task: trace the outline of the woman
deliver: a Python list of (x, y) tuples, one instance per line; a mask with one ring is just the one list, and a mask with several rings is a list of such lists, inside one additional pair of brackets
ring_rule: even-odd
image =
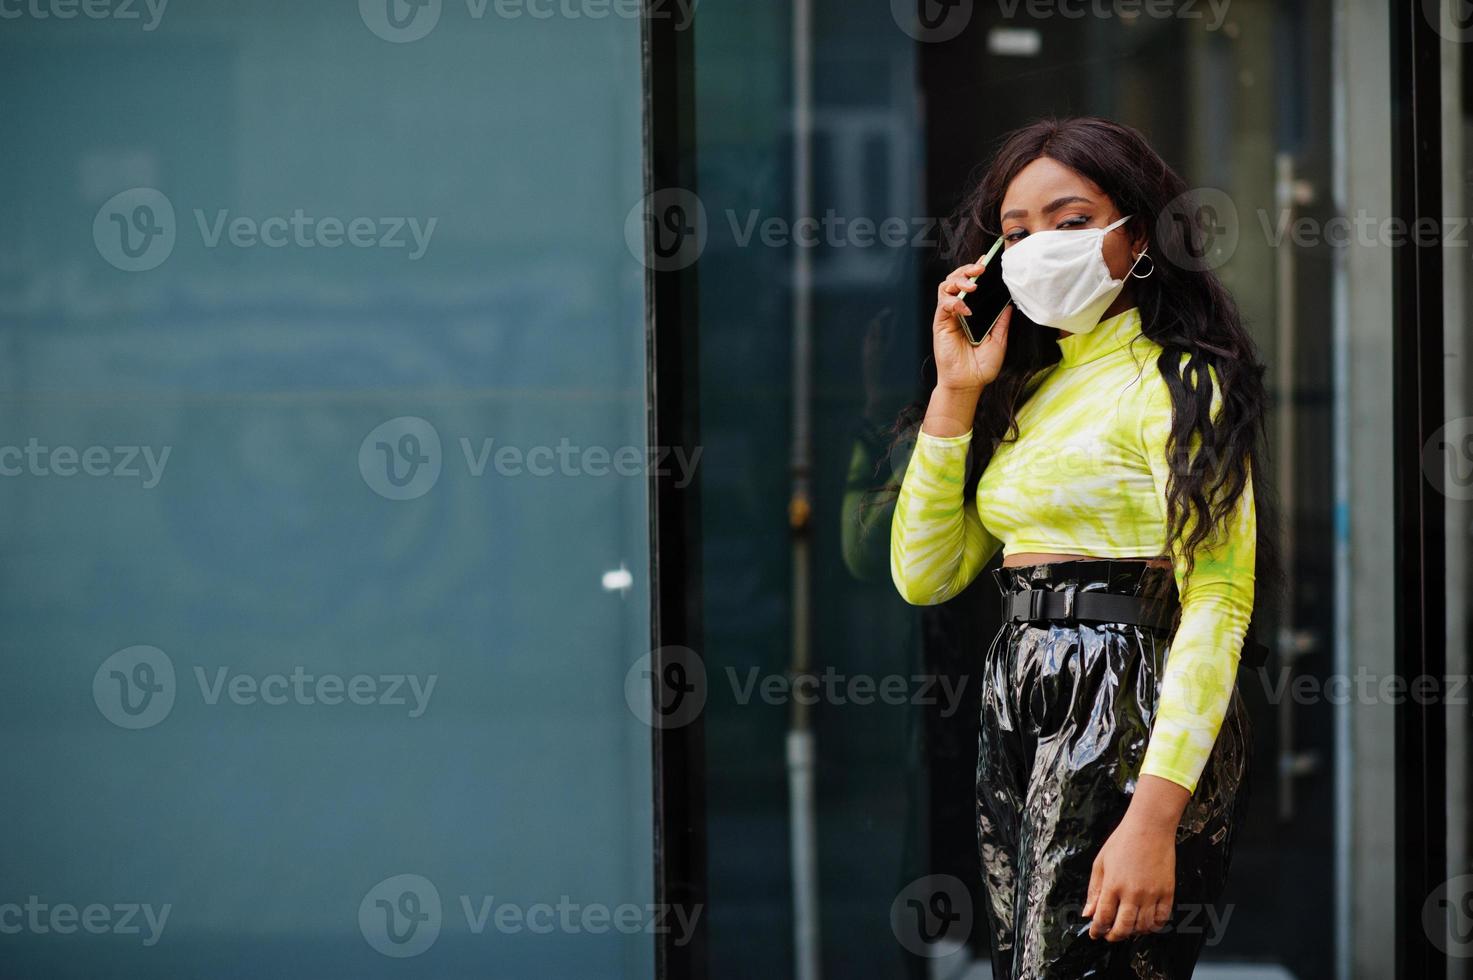
[(1187, 187), (1135, 130), (1099, 118), (1043, 120), (1011, 134), (962, 209), (967, 224), (958, 255), (980, 256), (1001, 233), (1003, 275), (1014, 301), (983, 343), (973, 348), (958, 325), (981, 264), (960, 265), (940, 284), (933, 328), (936, 379), (899, 492), (891, 527), (891, 573), (902, 596), (914, 605), (941, 603), (967, 586), (1001, 547), (1004, 624), (984, 654), (977, 790), (979, 845), (992, 929), (994, 974), (1004, 978), (1190, 977), (1226, 877), (1251, 740), (1234, 680), (1268, 551), (1255, 504), (1265, 426), (1264, 368), (1228, 294), (1213, 275), (1182, 259), (1201, 254), (1189, 223), (1163, 217)]

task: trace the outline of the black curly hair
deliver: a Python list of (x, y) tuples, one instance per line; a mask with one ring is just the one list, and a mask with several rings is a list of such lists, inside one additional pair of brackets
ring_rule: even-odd
[[(1266, 599), (1279, 591), (1276, 515), (1264, 483), (1267, 430), (1266, 368), (1231, 296), (1212, 271), (1190, 257), (1203, 255), (1203, 236), (1190, 213), (1192, 199), (1185, 183), (1134, 128), (1099, 117), (1045, 118), (1005, 135), (980, 180), (970, 189), (949, 221), (956, 231), (944, 256), (953, 267), (975, 260), (999, 235), (997, 226), (1006, 189), (1022, 169), (1038, 158), (1051, 158), (1094, 182), (1124, 215), (1133, 215), (1125, 230), (1145, 238), (1156, 269), (1151, 276), (1131, 280), (1144, 334), (1164, 348), (1156, 363), (1170, 392), (1174, 416), (1166, 453), (1172, 461), (1167, 492), (1167, 543), (1178, 543), (1190, 573), (1198, 547), (1209, 541), (1251, 479), (1258, 528), (1255, 594)], [(965, 486), (969, 498), (998, 443), (1017, 437), (1017, 411), (1044, 369), (1061, 357), (1054, 331), (1037, 328), (1015, 308), (1003, 366), (979, 398)], [(905, 408), (889, 431), (892, 457), (898, 444), (914, 436), (925, 414), (933, 372), (924, 397)], [(1222, 399), (1221, 412), (1211, 418), (1213, 391), (1209, 368), (1218, 375)]]

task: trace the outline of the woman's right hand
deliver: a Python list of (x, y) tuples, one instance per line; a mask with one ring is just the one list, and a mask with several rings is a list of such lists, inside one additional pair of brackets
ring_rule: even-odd
[[(1013, 306), (1009, 303), (986, 339), (975, 348), (970, 342), (955, 315), (957, 311), (971, 317), (971, 311), (965, 304), (966, 294), (976, 290), (976, 285), (968, 280), (985, 269), (981, 262), (958, 267), (938, 286), (938, 303), (933, 322), (933, 348), (937, 371), (937, 386), (953, 390), (978, 392), (996, 378), (1001, 368), (1006, 350), (1008, 332)], [(971, 321), (977, 329), (986, 330), (987, 325), (979, 323), (975, 318)]]

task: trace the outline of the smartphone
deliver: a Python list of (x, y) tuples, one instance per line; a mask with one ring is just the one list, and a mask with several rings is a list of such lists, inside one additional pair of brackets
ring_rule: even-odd
[[(1011, 297), (1002, 277), (1002, 263), (998, 254), (1004, 243), (1004, 238), (1000, 236), (981, 260), (985, 267), (978, 276), (971, 277), (971, 281), (978, 286), (972, 293), (962, 292), (963, 301), (973, 311), (970, 318), (959, 311), (955, 314), (969, 342), (974, 346), (983, 342), (1010, 302)], [(979, 333), (978, 327), (986, 327)]]

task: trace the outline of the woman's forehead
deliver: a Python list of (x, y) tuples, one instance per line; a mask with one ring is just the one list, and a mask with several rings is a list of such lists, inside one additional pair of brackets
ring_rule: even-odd
[(1051, 158), (1041, 157), (1029, 163), (1010, 182), (1004, 194), (1001, 213), (1014, 209), (1034, 210), (1058, 198), (1072, 195), (1103, 203), (1109, 199), (1094, 182), (1078, 172)]

